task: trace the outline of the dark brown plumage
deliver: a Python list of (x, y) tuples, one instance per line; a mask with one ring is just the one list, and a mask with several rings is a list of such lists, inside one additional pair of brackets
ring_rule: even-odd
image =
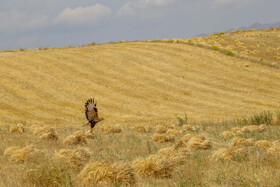
[(85, 114), (88, 121), (88, 123), (84, 125), (90, 125), (91, 127), (91, 133), (93, 128), (96, 124), (97, 123), (101, 121), (105, 119), (103, 118), (99, 118), (98, 115), (98, 111), (96, 105), (95, 101), (94, 103), (94, 98), (90, 98), (90, 100), (89, 98), (85, 104)]

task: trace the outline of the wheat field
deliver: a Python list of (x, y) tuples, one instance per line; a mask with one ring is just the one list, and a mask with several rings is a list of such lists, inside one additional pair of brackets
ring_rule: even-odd
[[(209, 41), (209, 37), (177, 40), (121, 42), (77, 47), (36, 49), (11, 51), (0, 51), (0, 186), (47, 186), (51, 184), (58, 186), (104, 185), (103, 182), (114, 181), (105, 185), (172, 186), (236, 186), (249, 185), (272, 186), (279, 185), (280, 180), (274, 172), (278, 173), (274, 163), (279, 161), (264, 159), (271, 151), (259, 149), (257, 145), (271, 147), (276, 146), (279, 135), (277, 130), (280, 119), (280, 115), (274, 112), (280, 109), (280, 70), (277, 65), (279, 61), (275, 56), (280, 45), (276, 37), (262, 44), (262, 48), (270, 48), (273, 42), (273, 57), (270, 57), (271, 50), (255, 54), (247, 53), (245, 59), (239, 50), (233, 51), (235, 55), (227, 55), (218, 50), (210, 49), (214, 45), (223, 48), (223, 44), (227, 46), (237, 46), (235, 39), (239, 33), (239, 41), (246, 42), (240, 38), (244, 35), (257, 38), (263, 32), (271, 36), (280, 36), (280, 31), (275, 29), (267, 31), (245, 31), (213, 36), (209, 44), (202, 41)], [(94, 128), (94, 135), (83, 134), (89, 128), (81, 126), (87, 122), (84, 113), (84, 102), (92, 96), (97, 100), (99, 116), (106, 118)], [(273, 111), (273, 120), (266, 120), (265, 128), (250, 126), (255, 122), (251, 116), (262, 111)], [(246, 157), (239, 165), (234, 162), (225, 163), (217, 161), (221, 152), (225, 155), (231, 155), (229, 160), (234, 160), (236, 154)], [(58, 164), (53, 158), (69, 158), (70, 170), (67, 164)], [(176, 117), (182, 117), (186, 114), (188, 119), (184, 121), (188, 126), (181, 126)], [(244, 141), (245, 150), (234, 149)], [(249, 46), (258, 45), (251, 37)], [(176, 150), (182, 141), (185, 148)], [(169, 147), (172, 157), (166, 153)], [(148, 164), (159, 163), (157, 167)], [(90, 178), (90, 170), (95, 174)], [(146, 172), (145, 167), (153, 171)], [(236, 131), (231, 128), (241, 128)], [(256, 141), (268, 141), (259, 143)], [(104, 171), (101, 175), (98, 171)]]

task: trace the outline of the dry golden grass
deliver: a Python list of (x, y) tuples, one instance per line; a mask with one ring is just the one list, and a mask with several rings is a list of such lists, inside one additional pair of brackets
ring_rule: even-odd
[[(106, 186), (136, 185), (141, 186), (279, 186), (279, 126), (280, 117), (264, 125), (255, 126), (249, 118), (252, 114), (267, 110), (274, 111), (280, 108), (280, 72), (277, 59), (280, 47), (274, 35), (280, 36), (279, 29), (268, 31), (248, 31), (196, 39), (192, 40), (203, 45), (186, 45), (189, 40), (176, 39), (161, 41), (123, 42), (82, 47), (62, 48), (43, 50), (30, 50), (7, 52), (0, 52), (0, 95), (2, 99), (0, 103), (0, 186), (92, 186), (96, 184)], [(81, 127), (85, 122), (83, 102), (93, 95), (98, 102), (99, 116), (106, 118), (94, 127), (94, 134), (90, 133), (88, 127)], [(122, 128), (122, 133), (102, 133), (105, 126), (115, 127), (117, 123)], [(10, 133), (13, 126), (20, 123), (24, 125), (24, 133)], [(183, 116), (188, 114), (188, 123), (182, 126), (174, 116)], [(235, 56), (231, 56), (212, 50), (211, 45), (220, 51), (225, 48), (234, 52)], [(240, 138), (224, 139), (221, 133), (230, 131)], [(58, 141), (43, 141), (43, 139), (54, 139)], [(35, 145), (32, 149), (27, 145)], [(80, 143), (85, 148), (79, 148)], [(191, 134), (183, 135), (186, 131)], [(269, 37), (266, 41), (262, 37)]]

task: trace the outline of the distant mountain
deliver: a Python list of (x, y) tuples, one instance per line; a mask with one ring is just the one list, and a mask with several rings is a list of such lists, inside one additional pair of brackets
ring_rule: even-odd
[(261, 30), (272, 28), (275, 28), (280, 27), (280, 22), (276, 22), (278, 23), (269, 24), (265, 24), (255, 23), (252, 25), (248, 27), (245, 27), (243, 26), (236, 29), (232, 28), (226, 31), (227, 32), (232, 32), (236, 30), (250, 30), (254, 29)]
[[(238, 30), (250, 30), (254, 29), (258, 30), (262, 30), (271, 28), (275, 28), (280, 27), (280, 22), (276, 22), (278, 23), (269, 24), (265, 24), (255, 23), (252, 25), (248, 27), (244, 26), (237, 28), (231, 28), (224, 32), (228, 32), (228, 33)], [(204, 37), (212, 34), (219, 33), (217, 32), (212, 32), (214, 33), (206, 34), (205, 33), (199, 34), (193, 37)]]

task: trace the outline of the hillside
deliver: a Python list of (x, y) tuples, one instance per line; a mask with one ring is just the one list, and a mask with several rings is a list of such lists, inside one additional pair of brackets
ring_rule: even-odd
[(254, 62), (259, 63), (263, 65), (270, 66), (280, 69), (280, 27), (275, 29), (259, 30), (252, 30), (246, 31), (238, 30), (231, 33), (221, 33), (213, 34), (209, 36), (205, 37), (200, 37), (189, 39), (185, 39), (181, 41), (186, 42), (193, 42), (193, 43), (209, 47), (214, 48), (219, 51), (220, 50), (229, 50), (233, 52), (238, 56), (242, 58), (245, 58)]
[[(0, 95), (1, 99), (0, 106), (0, 122), (5, 123), (15, 123), (20, 122), (28, 124), (71, 125), (81, 125), (86, 121), (84, 115), (84, 102), (90, 97), (96, 97), (101, 115), (106, 119), (104, 123), (115, 124), (157, 124), (162, 123), (167, 124), (176, 121), (175, 115), (183, 116), (185, 112), (191, 120), (219, 120), (247, 116), (259, 111), (280, 109), (280, 69), (266, 66), (247, 60), (233, 57), (205, 48), (178, 43), (136, 42), (120, 42), (113, 44), (105, 44), (93, 46), (65, 48), (53, 48), (42, 50), (0, 51)], [(204, 41), (210, 44), (219, 46), (228, 45), (235, 46), (234, 33), (231, 40), (226, 40), (229, 36), (213, 36), (206, 38), (200, 38), (199, 42)], [(270, 52), (259, 50), (260, 54), (253, 55), (265, 59), (272, 60), (276, 63), (280, 63)], [(258, 41), (252, 41), (251, 45), (256, 45)], [(259, 34), (249, 36), (259, 38)], [(274, 49), (277, 45), (268, 45)]]

